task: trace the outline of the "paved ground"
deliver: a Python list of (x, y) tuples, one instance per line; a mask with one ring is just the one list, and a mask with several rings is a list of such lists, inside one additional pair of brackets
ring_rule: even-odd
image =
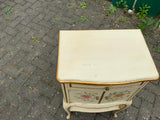
[[(126, 16), (127, 20), (124, 23), (121, 19), (121, 15), (125, 16), (122, 10), (118, 9), (113, 15), (105, 16), (104, 11), (110, 4), (110, 1), (100, 0), (86, 0), (86, 8), (81, 8), (80, 4), (83, 0), (0, 0), (0, 120), (65, 120), (66, 114), (62, 107), (62, 93), (59, 82), (58, 84), (55, 79), (56, 69), (57, 43), (58, 39), (58, 31), (61, 29), (109, 29), (136, 28), (136, 24), (137, 18), (134, 16)], [(132, 106), (118, 114), (117, 120), (160, 120), (160, 81), (155, 82), (151, 82), (134, 98)], [(160, 71), (160, 50), (155, 48), (160, 47), (159, 30), (152, 29), (145, 32), (146, 36), (145, 36), (151, 52), (159, 71)], [(75, 113), (71, 114), (71, 120), (114, 120), (110, 111), (105, 113), (97, 114)], [(82, 20), (80, 20), (87, 17), (88, 21)]]

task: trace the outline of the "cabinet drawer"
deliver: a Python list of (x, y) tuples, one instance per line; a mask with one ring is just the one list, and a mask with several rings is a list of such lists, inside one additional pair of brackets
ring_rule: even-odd
[(69, 84), (70, 88), (82, 88), (86, 89), (84, 88), (98, 89), (105, 89), (107, 87), (112, 88), (110, 89), (117, 88), (121, 88), (133, 86), (138, 86), (142, 84), (142, 82), (138, 82), (138, 83), (127, 84), (119, 85), (96, 85), (82, 84)]
[(88, 103), (98, 103), (103, 91), (99, 90), (84, 89), (75, 89), (73, 88), (68, 90), (69, 96), (69, 102), (73, 103), (73, 102)]

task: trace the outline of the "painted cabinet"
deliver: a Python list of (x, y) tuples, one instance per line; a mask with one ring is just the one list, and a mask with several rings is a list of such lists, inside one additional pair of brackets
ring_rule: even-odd
[(69, 119), (71, 111), (83, 112), (94, 113), (112, 111), (114, 112), (114, 116), (116, 117), (116, 113), (130, 106), (132, 102), (132, 98), (151, 80), (156, 80), (159, 78), (159, 74), (157, 70), (153, 60), (150, 54), (143, 36), (141, 31), (136, 29), (131, 30), (127, 29), (125, 30), (63, 30), (59, 32), (59, 43), (58, 50), (57, 69), (56, 80), (61, 84), (63, 92), (63, 109), (68, 113), (67, 119)]

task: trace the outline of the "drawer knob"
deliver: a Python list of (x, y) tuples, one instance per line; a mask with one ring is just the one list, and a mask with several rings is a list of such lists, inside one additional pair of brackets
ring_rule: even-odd
[(105, 90), (108, 91), (109, 89), (109, 87), (105, 87)]
[(100, 97), (96, 96), (96, 100), (99, 100), (99, 98)]

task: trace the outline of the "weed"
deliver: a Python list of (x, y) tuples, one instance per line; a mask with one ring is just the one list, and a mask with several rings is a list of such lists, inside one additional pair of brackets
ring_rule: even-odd
[(148, 36), (148, 33), (144, 33), (145, 36)]
[(112, 3), (109, 8), (109, 9), (106, 10), (106, 14), (108, 15), (112, 14), (116, 11), (116, 7), (112, 6), (114, 5)]
[(21, 73), (19, 73), (18, 76), (21, 76)]
[(160, 23), (160, 19), (156, 21), (155, 22), (155, 28), (159, 28), (158, 27)]
[(149, 9), (150, 8), (152, 8), (146, 4), (142, 4), (142, 7), (139, 7), (139, 11), (136, 15), (137, 17), (141, 19), (142, 18), (146, 17), (148, 13)]
[(3, 98), (1, 98), (1, 101), (5, 103), (8, 102)]
[(152, 16), (150, 19), (141, 19), (142, 22), (137, 24), (138, 26), (137, 27), (138, 29), (142, 29), (142, 30), (146, 28), (148, 28), (154, 23), (153, 18)]
[(56, 21), (57, 19), (57, 21), (61, 19), (59, 18), (55, 18)]
[(80, 4), (81, 8), (86, 8), (86, 3), (85, 2), (81, 2)]
[(73, 24), (77, 24), (78, 20), (74, 20)]
[(81, 15), (81, 20), (84, 21), (88, 21), (88, 19), (82, 16)]
[(118, 1), (116, 3), (117, 8), (118, 7), (122, 6), (123, 8), (127, 10), (128, 9), (128, 5), (126, 4), (127, 2), (123, 0)]
[(126, 21), (126, 17), (122, 16), (121, 15), (121, 19), (123, 22)]
[(11, 18), (9, 17), (5, 17), (5, 20), (11, 20)]
[(33, 41), (37, 41), (37, 38), (32, 36), (31, 38)]
[(28, 83), (26, 86), (25, 84), (25, 87), (29, 87)]
[(44, 96), (44, 94), (40, 94), (40, 96)]
[(10, 50), (9, 55), (13, 55), (13, 54)]
[(71, 8), (71, 4), (68, 4), (68, 8)]
[(7, 15), (8, 14), (10, 13), (11, 8), (9, 8), (4, 11)]
[(158, 50), (158, 47), (154, 46), (153, 45), (152, 49), (157, 50)]

